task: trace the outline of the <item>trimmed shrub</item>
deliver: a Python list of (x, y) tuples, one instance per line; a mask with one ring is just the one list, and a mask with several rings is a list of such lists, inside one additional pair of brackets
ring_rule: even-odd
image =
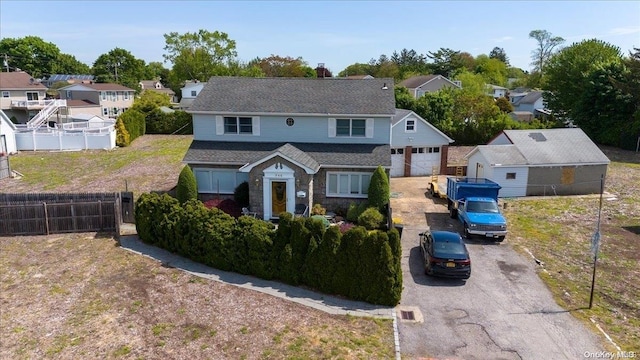
[(237, 204), (241, 207), (248, 207), (249, 205), (249, 186), (248, 182), (245, 181), (238, 185), (234, 190), (234, 199)]
[(370, 206), (375, 207), (379, 210), (382, 210), (385, 205), (389, 203), (390, 193), (389, 179), (384, 169), (379, 165), (372, 175), (368, 190), (368, 199)]
[(130, 143), (130, 135), (128, 131), (126, 129), (122, 120), (122, 119), (118, 118), (116, 122), (116, 145), (120, 147), (125, 147), (129, 145)]
[(217, 208), (229, 215), (237, 219), (242, 215), (242, 211), (240, 206), (232, 199), (212, 199), (204, 202), (204, 206), (208, 208)]
[(315, 204), (314, 204), (311, 210), (311, 215), (324, 215), (326, 214), (326, 210), (321, 204), (317, 203)]
[(369, 206), (367, 202), (363, 202), (358, 205), (354, 204), (356, 203), (351, 203), (349, 206), (346, 217), (347, 221), (354, 223), (357, 223), (358, 219), (358, 218)]
[(358, 218), (358, 225), (363, 226), (368, 230), (379, 229), (385, 217), (379, 212), (379, 210), (373, 207), (370, 207), (361, 214)]
[(197, 199), (198, 194), (197, 185), (196, 179), (190, 167), (188, 166), (184, 166), (179, 176), (177, 186), (176, 192), (177, 198), (182, 205), (189, 200), (193, 199)]
[(124, 125), (130, 136), (130, 142), (133, 142), (137, 138), (145, 134), (145, 115), (142, 113), (133, 109), (126, 109), (117, 119), (121, 119)]

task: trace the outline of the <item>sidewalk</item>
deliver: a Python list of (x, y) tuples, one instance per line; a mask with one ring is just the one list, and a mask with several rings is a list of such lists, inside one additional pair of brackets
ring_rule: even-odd
[(163, 249), (146, 244), (139, 240), (137, 235), (126, 230), (127, 235), (121, 235), (120, 240), (121, 247), (138, 254), (146, 256), (161, 262), (165, 266), (175, 268), (200, 277), (260, 292), (291, 301), (332, 314), (382, 318), (389, 319), (395, 318), (395, 308), (370, 304), (341, 298), (316, 292), (274, 281), (269, 281), (246, 275), (218, 270), (171, 253)]

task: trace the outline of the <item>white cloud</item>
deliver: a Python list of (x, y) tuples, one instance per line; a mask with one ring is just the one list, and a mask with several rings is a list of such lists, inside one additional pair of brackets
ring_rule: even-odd
[(627, 26), (629, 27), (615, 28), (610, 30), (608, 34), (615, 35), (627, 35), (636, 33), (640, 33), (640, 26)]
[(500, 43), (508, 41), (513, 39), (513, 37), (509, 36), (504, 36), (504, 37), (493, 39), (494, 42)]

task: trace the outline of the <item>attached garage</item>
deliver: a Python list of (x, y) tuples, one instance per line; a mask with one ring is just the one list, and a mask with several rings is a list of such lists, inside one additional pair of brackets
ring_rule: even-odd
[(396, 114), (392, 120), (391, 139), (391, 167), (390, 176), (395, 177), (420, 176), (427, 176), (432, 174), (434, 168), (439, 168), (446, 165), (446, 155), (441, 149), (454, 141), (425, 120), (412, 111), (401, 109), (396, 109)]

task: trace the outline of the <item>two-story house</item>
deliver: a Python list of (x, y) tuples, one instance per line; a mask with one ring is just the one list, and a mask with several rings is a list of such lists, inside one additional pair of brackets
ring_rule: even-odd
[(25, 72), (20, 71), (18, 72), (0, 72), (0, 109), (3, 110), (7, 117), (14, 119), (18, 123), (24, 124), (32, 118), (41, 110), (46, 106), (45, 100), (47, 87), (42, 84)]
[(172, 89), (164, 87), (164, 86), (160, 81), (152, 80), (142, 80), (139, 84), (141, 89), (144, 91), (151, 91), (156, 92), (162, 94), (166, 94), (169, 98), (171, 103), (176, 103), (177, 101), (175, 92)]
[(193, 103), (198, 95), (202, 90), (205, 84), (196, 80), (194, 81), (186, 81), (185, 86), (181, 88), (181, 99), (179, 103), (179, 109), (188, 109)]
[(276, 218), (283, 210), (294, 214), (297, 203), (310, 207), (314, 204), (320, 204), (330, 210), (346, 209), (350, 202), (366, 201), (371, 174), (379, 166), (389, 169), (391, 164), (390, 151), (391, 123), (396, 113), (392, 78), (358, 80), (331, 78), (272, 78), (212, 77), (204, 86), (188, 111), (193, 117), (194, 139), (183, 160), (194, 171), (201, 199), (217, 196), (231, 196), (238, 185), (246, 181), (249, 185), (250, 208), (266, 220)]
[(419, 98), (425, 94), (430, 92), (434, 92), (448, 87), (457, 89), (461, 88), (461, 83), (458, 81), (452, 81), (441, 75), (424, 75), (420, 76), (415, 76), (407, 79), (398, 84), (400, 86), (406, 87), (414, 98)]
[(129, 88), (119, 84), (109, 83), (80, 83), (70, 85), (59, 89), (60, 98), (68, 100), (83, 100), (87, 105), (92, 104), (96, 104), (100, 106), (101, 112), (101, 116), (111, 118), (115, 118), (133, 105), (135, 94), (135, 90)]

